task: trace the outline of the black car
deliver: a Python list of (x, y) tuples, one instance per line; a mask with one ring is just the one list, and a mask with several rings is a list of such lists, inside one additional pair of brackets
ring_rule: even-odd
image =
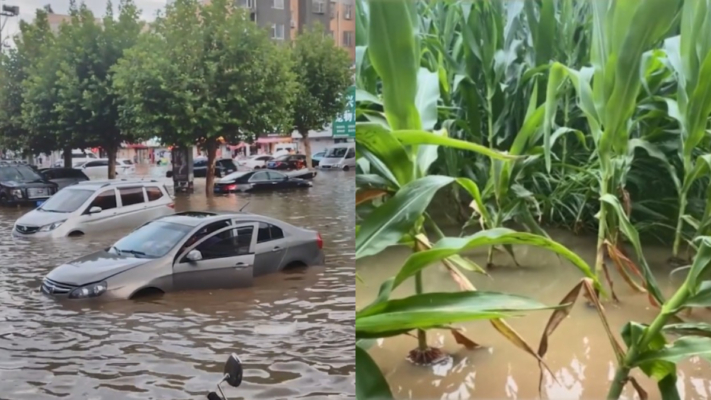
[(65, 187), (73, 185), (77, 183), (90, 180), (82, 170), (70, 168), (46, 168), (38, 171), (41, 176), (46, 180), (57, 184), (60, 190)]
[(29, 204), (39, 205), (58, 191), (58, 185), (45, 179), (32, 168), (27, 165), (14, 163), (0, 162), (0, 205)]
[[(216, 160), (215, 165), (215, 177), (222, 177), (239, 170), (237, 166), (232, 159), (228, 158), (225, 158)], [(207, 171), (207, 157), (199, 157), (194, 159), (194, 164), (193, 169), (194, 177), (206, 177)]]
[(248, 192), (270, 190), (297, 188), (307, 188), (312, 186), (311, 182), (304, 179), (292, 177), (282, 173), (274, 171), (255, 171), (239, 172), (231, 174), (217, 182), (214, 187), (214, 193)]
[(272, 160), (267, 162), (267, 168), (272, 169), (283, 170), (298, 169), (302, 168), (306, 166), (306, 156), (302, 154), (288, 154), (276, 158)]

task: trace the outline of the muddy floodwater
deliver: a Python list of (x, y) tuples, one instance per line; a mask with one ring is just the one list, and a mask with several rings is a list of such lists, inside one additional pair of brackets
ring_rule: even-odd
[[(355, 284), (354, 239), (354, 172), (324, 171), (315, 178), (313, 188), (271, 193), (221, 196), (208, 200), (204, 194), (204, 179), (196, 179), (196, 194), (176, 197), (176, 210), (236, 210), (249, 202), (246, 211), (268, 215), (296, 225), (319, 231), (323, 238), (327, 265), (257, 278), (252, 289), (175, 293), (144, 301), (121, 301), (97, 305), (85, 302), (59, 302), (41, 295), (38, 290), (42, 277), (57, 265), (87, 253), (106, 248), (128, 231), (108, 231), (100, 235), (51, 241), (21, 241), (10, 237), (14, 221), (29, 209), (0, 209), (0, 399), (203, 399), (221, 377), (223, 364), (231, 352), (239, 354), (245, 365), (244, 382), (238, 390), (226, 386), (225, 394), (232, 399), (311, 398), (333, 398), (354, 397), (355, 388), (354, 325)], [(153, 169), (144, 173), (160, 178), (165, 170)]]
[[(429, 345), (442, 347), (453, 356), (450, 362), (429, 368), (411, 365), (405, 358), (408, 351), (416, 347), (418, 341), (414, 337), (402, 336), (380, 341), (369, 350), (391, 385), (397, 399), (527, 399), (538, 398), (539, 369), (536, 360), (515, 347), (496, 332), (487, 321), (456, 325), (465, 328), (467, 336), (484, 347), (474, 350), (468, 350), (456, 344), (448, 331), (429, 331)], [(551, 337), (546, 362), (555, 375), (556, 381), (547, 374), (543, 384), (543, 398), (558, 399), (604, 399), (615, 369), (613, 352), (595, 311), (579, 300), (571, 314)], [(518, 245), (514, 250), (521, 267), (517, 269), (505, 252), (495, 254), (495, 262), (501, 266), (491, 272), (491, 278), (471, 273), (466, 274), (479, 290), (507, 292), (527, 296), (551, 305), (558, 304), (582, 276), (575, 267), (548, 252)], [(409, 253), (407, 248), (392, 248), (382, 253), (358, 262), (358, 272), (365, 283), (357, 282), (357, 308), (363, 307), (374, 299), (381, 281), (394, 275)], [(619, 276), (613, 275), (615, 290), (620, 300), (619, 304), (606, 303), (606, 309), (612, 329), (617, 333), (624, 324), (631, 320), (649, 324), (656, 314), (643, 295), (634, 293)], [(711, 399), (711, 368), (708, 362), (696, 358), (679, 364), (678, 387), (682, 399)], [(534, 312), (524, 317), (507, 319), (509, 323), (536, 349), (550, 312)], [(670, 254), (667, 249), (649, 248), (645, 254), (666, 294), (679, 284), (678, 277), (669, 275), (670, 268), (664, 264)], [(554, 238), (576, 252), (593, 266), (595, 239), (578, 237), (566, 232), (551, 232)], [(442, 266), (432, 266), (425, 270), (423, 282), (426, 291), (456, 291), (458, 287)], [(655, 383), (637, 371), (634, 375), (649, 394), (650, 399), (660, 398)], [(414, 282), (403, 284), (394, 294), (398, 297), (414, 294)], [(471, 251), (468, 256), (485, 266), (486, 249)], [(711, 322), (711, 314), (698, 312), (690, 317)], [(626, 399), (638, 398), (631, 389), (624, 393)]]

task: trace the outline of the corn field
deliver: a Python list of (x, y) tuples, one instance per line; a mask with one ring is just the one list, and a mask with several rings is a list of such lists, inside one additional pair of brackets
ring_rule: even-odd
[[(356, 21), (357, 211), (356, 260), (375, 255), (391, 246), (407, 246), (413, 251), (396, 276), (381, 283), (379, 297), (356, 314), (358, 398), (392, 398), (391, 390), (367, 351), (371, 339), (415, 333), (419, 342), (408, 358), (416, 364), (434, 364), (447, 356), (427, 343), (427, 330), (449, 329), (460, 344), (465, 339), (452, 323), (487, 318), (495, 329), (544, 365), (545, 348), (534, 351), (504, 320), (512, 314), (553, 310), (543, 337), (549, 336), (581, 293), (598, 311), (617, 357), (617, 370), (607, 398), (617, 399), (626, 383), (639, 387), (629, 375), (635, 367), (654, 376), (663, 398), (677, 398), (675, 363), (693, 355), (711, 356), (711, 327), (683, 320), (693, 334), (670, 341), (662, 334), (681, 329), (680, 310), (711, 306), (711, 247), (711, 145), (707, 128), (711, 105), (711, 0), (530, 0), (526, 1), (358, 0)], [(479, 292), (461, 271), (484, 272), (496, 263), (494, 248), (499, 246), (512, 257), (514, 245), (538, 246), (558, 254), (581, 272), (581, 280), (561, 304), (547, 305), (512, 294)], [(627, 283), (660, 310), (655, 321), (630, 322), (622, 329), (623, 344), (617, 343), (606, 322), (603, 303), (616, 300), (607, 269), (616, 268)], [(662, 294), (642, 251), (643, 241), (657, 241), (669, 247), (669, 263), (686, 273), (686, 280), (669, 299)], [(549, 226), (597, 236), (597, 255), (593, 266), (548, 236)], [(423, 290), (421, 271), (434, 264), (444, 265), (462, 290), (456, 293), (431, 293)], [(441, 193), (437, 205), (462, 225), (462, 236), (447, 238), (427, 211), (435, 195)], [(488, 248), (487, 265), (479, 265), (459, 254), (474, 247)], [(414, 284), (416, 295), (392, 300), (389, 293), (402, 284)]]

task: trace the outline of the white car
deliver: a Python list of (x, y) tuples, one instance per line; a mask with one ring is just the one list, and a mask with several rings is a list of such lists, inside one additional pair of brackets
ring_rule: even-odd
[(352, 143), (345, 143), (332, 146), (327, 149), (325, 154), (319, 162), (319, 169), (339, 169), (347, 171), (351, 168), (355, 168), (356, 164), (356, 158), (355, 145)]
[(52, 238), (90, 234), (116, 229), (133, 229), (148, 221), (162, 216), (174, 214), (174, 201), (165, 186), (154, 180), (114, 180), (112, 181), (86, 181), (62, 189), (34, 210), (20, 217), (14, 225), (13, 235), (17, 237), (36, 238)]
[[(93, 160), (97, 160), (99, 158), (95, 154), (90, 151), (83, 152), (80, 150), (72, 150), (72, 167), (75, 168), (79, 165), (86, 163)], [(62, 154), (59, 160), (54, 163), (54, 167), (58, 167), (59, 168), (64, 167), (63, 154)]]
[(273, 159), (273, 157), (269, 155), (253, 155), (246, 159), (240, 160), (235, 160), (236, 163), (241, 167), (252, 169), (259, 169), (266, 168), (267, 162)]
[[(99, 180), (108, 179), (108, 171), (109, 159), (97, 159), (88, 162), (76, 165), (74, 168), (82, 170), (91, 180)], [(126, 176), (135, 173), (136, 169), (131, 160), (123, 159), (116, 159), (116, 168), (117, 176)]]

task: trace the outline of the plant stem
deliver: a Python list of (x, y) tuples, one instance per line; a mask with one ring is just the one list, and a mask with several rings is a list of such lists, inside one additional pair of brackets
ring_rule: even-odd
[[(418, 346), (419, 350), (423, 351), (427, 350), (427, 343), (426, 332), (423, 330), (417, 330)], [(415, 276), (415, 288), (416, 294), (423, 294), (423, 287), (422, 276), (421, 271), (418, 271)]]
[[(606, 218), (607, 218), (605, 205), (601, 200), (600, 205), (599, 219), (598, 234), (598, 238), (596, 251), (595, 272), (596, 276), (600, 277), (603, 270), (604, 256), (603, 247), (606, 236)], [(606, 178), (606, 174), (603, 173), (603, 177), (600, 190), (600, 197), (604, 196), (608, 191), (608, 179)]]
[(679, 211), (677, 223), (673, 245), (673, 258), (678, 256), (681, 239), (682, 235), (683, 225), (683, 218), (685, 210), (687, 204), (686, 193), (682, 192), (680, 197), (679, 206)]
[(631, 345), (621, 365), (618, 366), (607, 396), (607, 400), (617, 400), (620, 396), (624, 387), (628, 380), (629, 373), (634, 366), (640, 353), (646, 350), (651, 340), (660, 333), (669, 318), (686, 300), (688, 296), (687, 282), (685, 282), (675, 293), (672, 297), (662, 308), (660, 312), (649, 326), (645, 329), (644, 333), (639, 341)]

